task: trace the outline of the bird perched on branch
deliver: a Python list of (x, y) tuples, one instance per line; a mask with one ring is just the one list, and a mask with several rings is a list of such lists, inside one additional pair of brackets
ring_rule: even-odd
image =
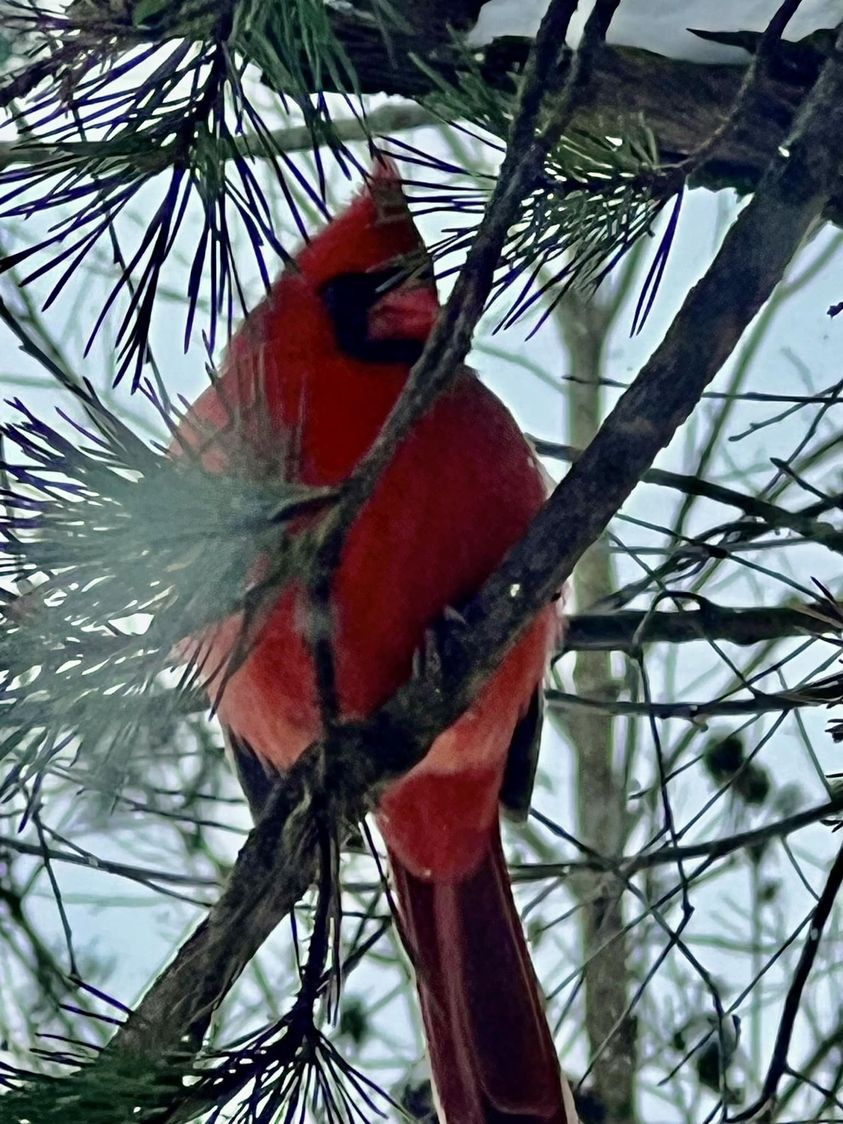
[[(414, 963), (433, 1077), (442, 1113), (448, 1124), (574, 1124), (575, 1114), (543, 1013), (541, 997), (510, 889), (497, 820), (501, 799), (527, 809), (540, 715), (540, 690), (547, 654), (559, 626), (556, 611), (549, 607), (524, 632), (463, 716), (439, 737), (421, 763), (385, 790), (376, 817), (389, 853), (404, 940)], [(304, 247), (232, 339), (219, 379), (199, 398), (181, 424), (178, 440), (214, 472), (247, 472), (319, 487), (341, 484), (372, 445), (433, 328), (439, 307), (432, 272), (392, 164), (380, 162), (363, 192)], [(531, 449), (503, 404), (465, 367), (400, 444), (349, 532), (331, 583), (332, 649), (340, 717), (361, 719), (379, 707), (410, 677), (429, 630), (447, 610), (470, 599), (525, 530), (544, 500), (544, 483)], [(259, 810), (274, 776), (323, 735), (310, 634), (307, 582), (295, 580), (279, 593), (219, 693), (218, 712), (254, 810)], [(228, 619), (202, 637), (202, 667), (222, 669), (238, 645), (243, 616)], [(208, 671), (210, 691), (220, 684)]]

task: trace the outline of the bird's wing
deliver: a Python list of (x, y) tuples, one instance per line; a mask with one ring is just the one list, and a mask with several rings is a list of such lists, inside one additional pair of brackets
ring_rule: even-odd
[(248, 801), (253, 820), (257, 822), (265, 806), (279, 774), (258, 756), (249, 743), (238, 735), (231, 728), (223, 726), (223, 732), (226, 748), (235, 769), (239, 782)]
[(541, 683), (533, 693), (528, 709), (515, 727), (510, 745), (500, 796), (501, 803), (504, 809), (512, 818), (520, 821), (527, 818), (538, 760), (544, 705), (544, 696)]

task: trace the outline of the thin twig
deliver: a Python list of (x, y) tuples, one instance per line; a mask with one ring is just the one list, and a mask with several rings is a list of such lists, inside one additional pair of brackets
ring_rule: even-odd
[[(375, 108), (364, 117), (331, 118), (331, 130), (336, 139), (343, 143), (364, 142), (375, 136), (385, 136), (426, 126), (442, 125), (441, 121), (421, 105), (389, 103)], [(314, 137), (310, 127), (293, 125), (272, 131), (261, 137), (249, 134), (236, 137), (236, 143), (230, 147), (230, 158), (243, 157), (266, 158), (267, 152), (288, 153), (313, 151)], [(20, 141), (0, 141), (0, 171), (14, 165), (35, 165), (45, 163), (75, 152), (82, 156), (87, 148), (93, 155), (97, 146), (84, 142), (68, 142), (58, 146), (35, 143), (28, 139)]]
[(738, 133), (751, 112), (755, 95), (768, 67), (771, 58), (789, 22), (800, 6), (802, 0), (784, 0), (759, 38), (752, 60), (743, 77), (741, 84), (731, 108), (718, 126), (683, 160), (672, 169), (667, 170), (666, 176), (676, 182), (677, 188), (708, 160), (728, 136)]
[(613, 699), (588, 698), (556, 690), (546, 691), (546, 702), (550, 708), (564, 711), (581, 709), (609, 714), (650, 718), (655, 720), (682, 719), (703, 726), (711, 717), (732, 717), (757, 714), (786, 712), (805, 706), (825, 706), (839, 697), (838, 689), (831, 698), (827, 688), (821, 685), (814, 689), (810, 685), (779, 693), (754, 692), (752, 697), (744, 699), (717, 699), (708, 701), (659, 703), (651, 701), (620, 701)]
[(803, 947), (787, 993), (769, 1066), (758, 1098), (745, 1110), (731, 1117), (732, 1121), (745, 1121), (759, 1118), (764, 1114), (769, 1114), (774, 1106), (779, 1082), (788, 1070), (788, 1054), (797, 1016), (799, 1012), (803, 993), (818, 953), (820, 941), (843, 881), (843, 847), (841, 847), (813, 913)]
[(752, 645), (770, 640), (809, 635), (839, 635), (843, 629), (843, 621), (822, 613), (815, 605), (807, 604), (788, 607), (731, 607), (718, 605), (701, 597), (693, 597), (694, 608), (675, 612), (634, 610), (576, 613), (567, 619), (563, 651), (634, 651), (642, 645), (654, 643), (682, 644), (698, 641), (722, 640), (741, 645)]
[[(839, 494), (830, 495), (819, 504), (802, 511), (791, 512), (774, 503), (692, 475), (673, 472), (661, 469), (651, 469), (642, 475), (641, 482), (674, 489), (686, 495), (709, 499), (715, 502), (736, 508), (749, 517), (760, 521), (764, 525), (757, 528), (757, 533), (761, 535), (767, 528), (788, 529), (813, 542), (821, 544), (838, 553), (843, 553), (843, 532), (816, 519), (817, 507), (824, 511), (840, 508), (843, 500)], [(537, 452), (543, 456), (575, 462), (581, 451), (572, 446), (531, 438)]]
[(152, 868), (147, 868), (99, 858), (84, 852), (79, 853), (51, 848), (45, 849), (38, 845), (27, 843), (16, 837), (0, 836), (0, 853), (5, 850), (42, 859), (45, 855), (53, 862), (60, 862), (83, 867), (87, 869), (125, 878), (153, 888), (159, 883), (190, 887), (219, 887), (220, 881), (218, 877), (203, 877), (196, 875), (185, 875)]
[[(578, 840), (576, 845), (585, 852), (585, 857), (570, 862), (517, 864), (509, 867), (513, 882), (529, 882), (542, 878), (559, 877), (580, 869), (608, 871), (628, 879), (642, 871), (697, 858), (706, 858), (712, 861), (726, 857), (738, 851), (752, 849), (773, 839), (782, 838), (814, 824), (831, 820), (843, 811), (843, 793), (828, 801), (759, 827), (725, 837), (676, 846), (667, 846), (637, 854), (618, 857), (607, 857), (592, 849), (584, 848)], [(553, 830), (553, 826), (545, 817), (536, 817)]]

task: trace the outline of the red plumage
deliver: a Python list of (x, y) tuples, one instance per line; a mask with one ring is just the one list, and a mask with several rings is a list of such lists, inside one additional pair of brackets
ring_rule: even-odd
[[(384, 793), (377, 820), (388, 845), (404, 931), (416, 968), (434, 1079), (448, 1124), (570, 1124), (575, 1118), (563, 1085), (507, 877), (499, 836), (498, 803), (510, 742), (539, 685), (558, 621), (550, 608), (529, 627), (461, 720), (439, 737), (424, 761)], [(421, 263), (423, 250), (393, 170), (381, 165), (367, 189), (304, 248), (232, 340), (220, 380), (200, 397), (181, 426), (181, 442), (199, 449), (210, 471), (279, 476), (312, 485), (335, 484), (346, 477), (373, 442), (406, 381), (414, 353), (432, 328), (437, 308), (434, 285), (425, 275), (396, 283), (391, 273), (409, 255)], [(525, 531), (545, 494), (536, 460), (506, 408), (465, 368), (401, 444), (348, 536), (332, 589), (337, 690), (343, 716), (362, 717), (380, 705), (411, 675), (413, 658), (444, 609), (467, 601)], [(246, 744), (260, 760), (283, 771), (321, 734), (303, 587), (293, 583), (270, 610), (246, 659), (226, 684), (217, 711), (238, 744)], [(203, 637), (209, 668), (224, 666), (243, 622), (233, 617)]]

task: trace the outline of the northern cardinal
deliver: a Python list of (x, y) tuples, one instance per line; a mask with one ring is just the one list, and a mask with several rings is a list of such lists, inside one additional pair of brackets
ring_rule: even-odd
[[(528, 629), (460, 720), (440, 736), (422, 762), (383, 794), (377, 818), (389, 855), (405, 941), (415, 966), (435, 1089), (447, 1124), (572, 1124), (576, 1117), (542, 1010), (542, 1002), (510, 889), (499, 833), (498, 808), (502, 797), (526, 806), (534, 763), (532, 751), (540, 719), (539, 692), (549, 646), (557, 631), (557, 613), (549, 608)], [(231, 341), (220, 378), (200, 396), (181, 424), (178, 440), (212, 471), (276, 475), (312, 486), (342, 482), (373, 442), (422, 350), (439, 310), (432, 274), (393, 166), (380, 162), (365, 190), (301, 250)], [(537, 462), (507, 409), (466, 367), (402, 443), (349, 533), (333, 583), (334, 654), (341, 715), (362, 718), (386, 701), (409, 676), (430, 626), (473, 594), (523, 533), (545, 497)], [(244, 659), (223, 687), (217, 710), (254, 811), (260, 810), (273, 778), (322, 734), (308, 637), (308, 605), (303, 586), (294, 583), (277, 597)], [(222, 668), (237, 643), (243, 619), (233, 616), (202, 637), (203, 666)]]

